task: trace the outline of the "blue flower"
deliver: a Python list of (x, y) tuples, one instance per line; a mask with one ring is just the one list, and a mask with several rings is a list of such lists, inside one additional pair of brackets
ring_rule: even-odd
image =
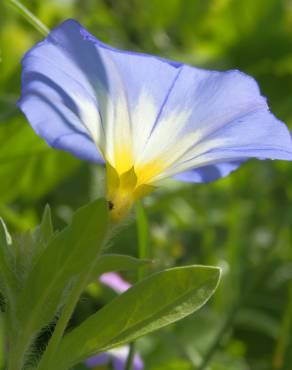
[(107, 286), (113, 290), (117, 293), (123, 293), (131, 287), (131, 284), (123, 279), (120, 275), (114, 272), (108, 272), (103, 274), (102, 274), (99, 279), (101, 283)]
[[(109, 364), (111, 361), (115, 370), (124, 370), (126, 365), (129, 352), (129, 346), (124, 346), (122, 347), (116, 348), (105, 353), (100, 354), (92, 357), (86, 360), (86, 365), (89, 367), (97, 368), (102, 365)], [(136, 353), (133, 360), (133, 370), (143, 370), (144, 366), (143, 362), (140, 357)]]
[(99, 163), (107, 163), (107, 195), (112, 207), (113, 218), (118, 220), (126, 214), (137, 199), (152, 191), (160, 180), (170, 177), (193, 182), (208, 182), (226, 176), (248, 158), (292, 160), (291, 136), (286, 126), (270, 113), (265, 98), (261, 96), (258, 86), (254, 79), (236, 70), (221, 72), (200, 69), (154, 56), (115, 49), (99, 41), (74, 20), (67, 20), (51, 32), (47, 38), (28, 51), (23, 60), (22, 93), (19, 105), (33, 128), (50, 146), (68, 151), (80, 158)]

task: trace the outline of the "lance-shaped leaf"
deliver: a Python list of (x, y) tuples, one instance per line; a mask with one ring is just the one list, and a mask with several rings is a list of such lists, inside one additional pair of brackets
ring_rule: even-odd
[(34, 232), (38, 234), (35, 236), (39, 239), (43, 240), (45, 243), (50, 240), (53, 236), (54, 232), (53, 228), (51, 212), (50, 207), (49, 205), (46, 205), (43, 215), (41, 223), (39, 227), (39, 228)]
[(150, 276), (134, 286), (118, 297), (95, 314), (90, 317), (77, 328), (65, 336), (55, 354), (52, 369), (57, 370), (65, 370), (77, 363), (95, 354), (132, 341), (139, 337), (179, 320), (199, 309), (210, 297), (214, 293), (220, 278), (220, 269), (215, 267), (197, 266), (188, 266), (165, 270)]
[(52, 240), (54, 236), (54, 232), (52, 223), (50, 207), (47, 205), (44, 211), (41, 222), (35, 229), (24, 232), (14, 245), (16, 257), (16, 264), (15, 268), (18, 273), (19, 286), (22, 288), (26, 285), (26, 281), (38, 259), (49, 244)]
[(54, 237), (54, 233), (52, 221), (51, 212), (49, 205), (46, 205), (42, 218), (40, 225), (36, 227), (31, 236), (32, 240), (31, 246), (30, 244), (27, 249), (28, 249), (27, 253), (31, 254), (30, 262), (31, 266), (32, 266), (53, 238)]
[(50, 322), (56, 313), (62, 302), (65, 293), (69, 286), (78, 275), (87, 270), (92, 263), (96, 258), (100, 250), (104, 245), (107, 232), (108, 222), (108, 214), (107, 205), (105, 200), (97, 200), (78, 210), (73, 217), (72, 223), (61, 232), (54, 237), (38, 259), (28, 277), (26, 284), (18, 301), (17, 317), (21, 327), (20, 338), (31, 337), (44, 326)]

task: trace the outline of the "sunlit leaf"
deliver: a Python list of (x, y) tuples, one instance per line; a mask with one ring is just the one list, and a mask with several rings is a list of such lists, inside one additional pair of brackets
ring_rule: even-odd
[(198, 266), (189, 266), (185, 267), (174, 268), (157, 273), (143, 280), (107, 305), (95, 314), (90, 317), (78, 327), (64, 337), (54, 358), (53, 369), (58, 370), (64, 370), (93, 354), (124, 344), (144, 335), (181, 319), (199, 309), (210, 297), (217, 287), (220, 276), (220, 270), (214, 267)]

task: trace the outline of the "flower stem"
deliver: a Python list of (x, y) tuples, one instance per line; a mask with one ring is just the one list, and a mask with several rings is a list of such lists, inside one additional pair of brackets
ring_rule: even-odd
[(126, 365), (125, 366), (125, 370), (132, 370), (133, 368), (133, 363), (135, 352), (135, 342), (133, 342), (130, 344), (129, 353), (127, 359)]
[[(141, 259), (150, 258), (149, 237), (149, 228), (147, 216), (144, 208), (142, 203), (138, 202), (136, 208), (136, 222), (137, 230), (138, 248), (139, 258)], [(132, 370), (133, 366), (133, 362), (135, 353), (135, 342), (130, 343), (130, 348), (125, 368), (125, 370)], [(146, 266), (141, 266), (138, 271), (138, 281), (142, 280), (147, 274)]]
[(291, 335), (292, 319), (292, 281), (291, 281), (288, 288), (288, 300), (286, 308), (283, 314), (282, 323), (279, 334), (274, 355), (273, 362), (273, 369), (276, 370), (284, 369), (285, 357), (288, 350), (288, 346)]
[[(139, 258), (142, 259), (147, 259), (151, 258), (151, 254), (149, 246), (150, 246), (149, 241), (149, 228), (147, 216), (144, 208), (142, 204), (143, 203), (138, 203), (136, 207), (136, 220), (137, 230), (138, 246)], [(141, 280), (146, 276), (147, 272), (147, 265), (143, 265), (139, 268), (138, 273), (138, 280)]]
[(42, 34), (42, 35), (47, 36), (49, 32), (49, 30), (35, 15), (31, 13), (31, 11), (27, 9), (24, 5), (17, 0), (5, 0), (14, 7), (30, 24)]
[(84, 282), (86, 280), (81, 278), (80, 280), (74, 287), (69, 298), (64, 307), (60, 317), (57, 323), (51, 338), (47, 347), (39, 363), (38, 370), (50, 369), (50, 362), (52, 357), (57, 349), (60, 342), (76, 305), (85, 285)]
[(113, 363), (111, 360), (108, 365), (107, 370), (115, 370), (113, 364)]

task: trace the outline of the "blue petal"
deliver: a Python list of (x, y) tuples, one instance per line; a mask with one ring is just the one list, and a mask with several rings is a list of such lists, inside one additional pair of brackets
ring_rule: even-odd
[(198, 167), (186, 173), (182, 173), (176, 177), (186, 181), (199, 182), (209, 182), (228, 175), (231, 172), (238, 168), (241, 163), (250, 158), (256, 158), (262, 160), (267, 159), (292, 160), (292, 149), (291, 136), (286, 126), (266, 110), (262, 110), (246, 115), (244, 118), (225, 125), (223, 128), (210, 135), (203, 141), (202, 145), (206, 142), (211, 149), (204, 151), (180, 164), (180, 168), (193, 167)]
[[(227, 175), (239, 167), (241, 163), (250, 158), (292, 160), (292, 146), (291, 135), (284, 123), (275, 118), (269, 111), (265, 98), (260, 93), (259, 87), (253, 78), (237, 70), (222, 72), (204, 70), (176, 63), (175, 68), (169, 68), (169, 61), (140, 54), (125, 53), (109, 48), (112, 52), (111, 57), (115, 60), (123, 79), (129, 99), (130, 111), (132, 113), (139, 97), (144, 89), (158, 108), (155, 120), (151, 122), (144, 148), (139, 141), (138, 147), (146, 159), (163, 156), (174, 160), (169, 171), (165, 171), (167, 175), (176, 174), (189, 168), (193, 170), (176, 176), (177, 178), (197, 182), (208, 182)], [(180, 140), (193, 134), (198, 137), (188, 146), (183, 146), (180, 152), (175, 150)], [(189, 117), (182, 123), (178, 120), (171, 125), (168, 118), (176, 112), (178, 116), (183, 112), (189, 112)], [(143, 115), (144, 121), (140, 124), (144, 126), (148, 123), (147, 111)]]
[[(161, 157), (168, 161), (168, 165), (164, 173), (156, 177), (156, 180), (171, 176), (188, 181), (201, 182), (212, 181), (220, 177), (224, 177), (239, 166), (241, 162), (249, 158), (266, 159), (292, 160), (292, 144), (291, 135), (285, 124), (273, 116), (269, 111), (265, 98), (261, 96), (256, 82), (250, 77), (238, 71), (214, 72), (198, 70), (184, 65), (164, 108), (160, 123), (156, 127), (146, 147), (147, 155)], [(173, 111), (188, 112), (184, 121), (178, 124), (175, 122), (171, 125), (167, 118)], [(168, 146), (161, 151), (163, 140), (168, 134), (169, 138)], [(177, 175), (188, 170), (193, 170), (185, 174)]]
[[(119, 74), (127, 96), (127, 101), (131, 122), (131, 135), (133, 139), (133, 147), (135, 163), (139, 162), (139, 158), (143, 155), (144, 149), (155, 127), (158, 123), (164, 107), (180, 73), (181, 63), (176, 62), (150, 55), (120, 50), (111, 47), (101, 42), (91, 35), (85, 30), (81, 28), (81, 33), (94, 43), (97, 47), (106, 51), (108, 56), (114, 62)], [(138, 106), (141, 101), (141, 107)]]
[[(100, 117), (102, 126), (108, 125), (108, 109), (106, 99), (109, 95), (115, 108), (117, 96), (125, 92), (126, 109), (133, 110), (142, 91), (150, 94), (154, 101), (157, 115), (164, 100), (166, 92), (172, 84), (177, 72), (178, 63), (142, 54), (126, 52), (114, 49), (102, 43), (92, 36), (77, 22), (73, 20), (67, 20), (52, 31), (46, 39), (31, 49), (23, 58), (22, 89), (22, 95), (18, 105), (25, 114), (34, 130), (52, 146), (69, 151), (80, 158), (100, 162), (101, 158), (94, 142), (94, 136), (87, 127), (83, 116), (87, 114), (88, 105), (94, 113)], [(148, 137), (155, 120), (146, 121), (149, 127)], [(104, 126), (99, 131), (107, 131)], [(95, 122), (86, 122), (92, 126)]]
[(109, 353), (101, 353), (101, 354), (91, 357), (85, 361), (86, 365), (89, 367), (95, 367), (101, 365), (108, 364), (111, 359), (111, 357)]
[(100, 93), (105, 94), (115, 93), (116, 84), (108, 80), (108, 76), (115, 77), (114, 73), (105, 69), (111, 68), (111, 64), (104, 61), (105, 56), (101, 54), (94, 44), (83, 37), (77, 22), (67, 21), (51, 32), (47, 38), (29, 51), (23, 58), (22, 89), (22, 94), (18, 105), (27, 117), (34, 130), (52, 146), (69, 151), (80, 158), (98, 162), (103, 161), (97, 148), (97, 137), (103, 134), (102, 120), (98, 98)]
[[(124, 370), (127, 362), (127, 356), (122, 357), (112, 356), (112, 360), (114, 369), (117, 370)], [(138, 354), (134, 355), (133, 364), (133, 370), (143, 370), (144, 368), (144, 364), (142, 360)]]
[[(81, 158), (99, 162), (103, 153), (124, 135), (124, 141), (132, 138), (135, 164), (140, 165), (159, 158), (165, 160), (165, 170), (155, 180), (170, 176), (176, 176), (181, 179), (198, 182), (210, 181), (227, 175), (248, 158), (292, 160), (292, 149), (291, 136), (285, 125), (274, 117), (269, 111), (265, 98), (261, 96), (256, 82), (248, 76), (238, 71), (219, 72), (203, 70), (149, 55), (118, 50), (100, 42), (73, 20), (68, 20), (51, 32), (47, 39), (37, 45), (26, 54), (23, 61), (23, 84), (22, 97), (19, 104), (35, 131), (47, 141), (49, 145), (69, 151)], [(115, 109), (121, 96), (123, 105), (122, 118), (111, 124), (115, 133), (108, 136), (108, 127), (112, 118), (117, 116)]]
[(95, 162), (101, 162), (102, 160), (95, 144), (88, 135), (82, 128), (79, 121), (67, 107), (59, 103), (53, 103), (43, 95), (33, 96), (26, 95), (20, 102), (19, 105), (34, 129), (38, 135), (45, 139), (50, 146), (70, 152), (82, 159)]
[(194, 169), (180, 173), (174, 176), (174, 178), (181, 181), (199, 183), (205, 183), (217, 180), (217, 179), (228, 176), (232, 172), (236, 170), (244, 161), (244, 160), (240, 161), (230, 162), (217, 164), (201, 167), (197, 169)]

